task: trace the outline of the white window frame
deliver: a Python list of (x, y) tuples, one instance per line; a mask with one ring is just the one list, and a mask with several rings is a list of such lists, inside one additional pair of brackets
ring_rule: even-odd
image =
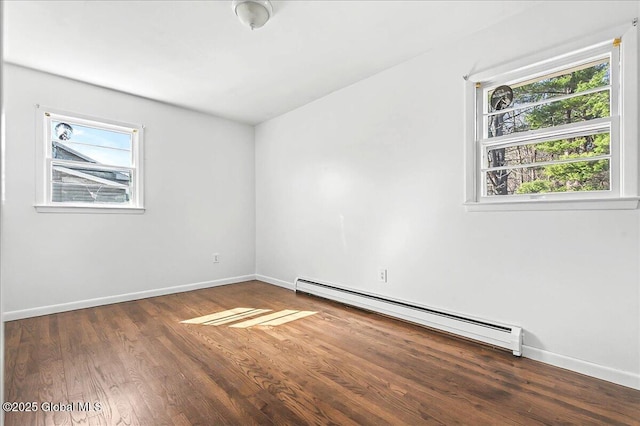
[[(551, 52), (533, 55), (528, 58), (498, 67), (466, 78), (465, 196), (465, 205), (468, 211), (521, 210), (633, 209), (637, 208), (640, 199), (638, 189), (638, 32), (635, 24), (630, 27), (618, 28), (557, 49)], [(611, 182), (609, 191), (595, 191), (489, 196), (484, 194), (485, 186), (486, 149), (501, 140), (505, 140), (532, 143), (551, 139), (555, 134), (559, 140), (573, 131), (584, 134), (588, 129), (601, 129), (608, 128), (611, 134), (610, 157)], [(485, 93), (502, 84), (511, 84), (547, 74), (609, 55), (611, 59), (611, 115), (607, 118), (502, 136), (488, 139), (483, 124), (487, 111)]]
[[(38, 212), (50, 213), (144, 213), (143, 154), (144, 126), (127, 123), (44, 107), (36, 104), (36, 201), (34, 206)], [(116, 204), (108, 203), (56, 202), (52, 201), (52, 171), (54, 162), (59, 166), (70, 165), (75, 165), (73, 161), (59, 160), (53, 159), (52, 146), (51, 124), (52, 120), (68, 122), (100, 129), (127, 133), (131, 134), (132, 148), (132, 165), (125, 167), (102, 165), (82, 164), (82, 166), (99, 170), (119, 170), (131, 172), (132, 181), (130, 198), (129, 202)]]

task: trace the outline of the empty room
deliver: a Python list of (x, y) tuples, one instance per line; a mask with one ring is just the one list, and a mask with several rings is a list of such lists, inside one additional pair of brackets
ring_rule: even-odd
[(3, 425), (453, 425), (640, 425), (640, 69), (639, 1), (56, 1), (0, 1), (2, 24), (1, 122), (0, 291)]

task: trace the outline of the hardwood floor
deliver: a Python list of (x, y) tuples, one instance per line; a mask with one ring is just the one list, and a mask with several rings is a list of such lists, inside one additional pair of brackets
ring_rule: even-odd
[[(341, 425), (498, 424), (640, 424), (640, 391), (594, 379), (430, 330), (254, 281), (250, 282), (22, 320), (6, 323), (5, 372), (5, 394), (7, 401), (37, 402), (38, 412), (6, 412), (5, 425), (160, 425), (337, 424)], [(318, 312), (277, 326), (228, 327), (248, 318), (219, 325), (186, 324), (181, 321), (240, 307), (280, 311), (285, 309)], [(43, 411), (47, 403), (74, 404), (63, 411)], [(77, 403), (100, 403), (100, 411)]]

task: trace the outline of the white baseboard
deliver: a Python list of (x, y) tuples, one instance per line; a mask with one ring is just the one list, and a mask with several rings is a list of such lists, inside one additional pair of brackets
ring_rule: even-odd
[(163, 288), (131, 293), (103, 297), (41, 307), (12, 311), (4, 312), (2, 316), (2, 321), (9, 321), (81, 309), (147, 298), (189, 291), (237, 283), (256, 279), (256, 275), (245, 275), (241, 276), (228, 278)]
[(640, 374), (636, 374), (619, 370), (578, 359), (569, 357), (540, 349), (523, 345), (523, 357), (529, 358), (538, 361), (583, 374), (631, 388), (640, 390)]
[(291, 290), (295, 290), (295, 285), (296, 284), (285, 281), (270, 277), (262, 275), (256, 274), (254, 279), (261, 281), (277, 286), (285, 288)]

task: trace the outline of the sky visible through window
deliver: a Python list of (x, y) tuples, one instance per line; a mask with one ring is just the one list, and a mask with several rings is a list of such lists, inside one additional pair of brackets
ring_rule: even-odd
[(68, 147), (84, 156), (88, 157), (100, 164), (116, 166), (121, 166), (130, 167), (132, 164), (132, 142), (130, 134), (116, 131), (96, 128), (69, 123), (73, 130), (68, 140), (59, 140), (56, 135), (56, 126), (61, 122), (52, 120), (51, 123), (51, 133), (53, 140)]

